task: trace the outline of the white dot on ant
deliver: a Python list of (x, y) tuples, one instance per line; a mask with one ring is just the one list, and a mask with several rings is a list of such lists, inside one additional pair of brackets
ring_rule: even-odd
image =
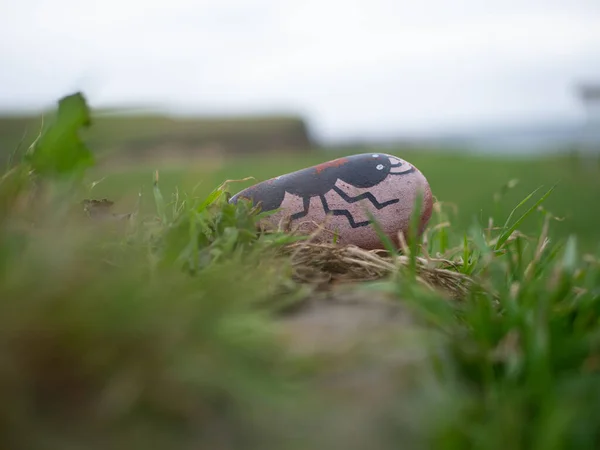
[(377, 154), (373, 154), (372, 156), (373, 158), (377, 158), (380, 156)]
[(381, 170), (385, 167), (381, 164), (380, 164), (376, 166), (377, 171), (378, 170)]

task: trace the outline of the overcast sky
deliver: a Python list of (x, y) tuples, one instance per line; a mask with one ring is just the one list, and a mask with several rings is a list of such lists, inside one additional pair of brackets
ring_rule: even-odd
[(168, 0), (0, 0), (0, 108), (44, 108), (66, 93), (82, 89), (93, 106), (153, 105), (179, 112), (218, 112), (285, 111), (303, 113), (322, 137), (385, 133), (397, 134), (492, 123), (556, 117), (578, 119), (582, 111), (574, 95), (573, 84), (582, 79), (600, 79), (600, 0), (456, 0)]

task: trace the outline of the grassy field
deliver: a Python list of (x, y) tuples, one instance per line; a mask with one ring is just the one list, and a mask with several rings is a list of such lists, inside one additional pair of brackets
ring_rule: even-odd
[[(565, 238), (571, 233), (576, 234), (590, 251), (596, 251), (600, 242), (600, 208), (597, 203), (600, 196), (600, 167), (599, 163), (585, 164), (573, 157), (562, 156), (527, 158), (478, 156), (456, 153), (450, 154), (428, 150), (384, 150), (414, 163), (427, 177), (433, 192), (439, 201), (452, 204), (457, 208), (452, 220), (458, 229), (467, 229), (476, 219), (486, 225), (489, 217), (506, 218), (515, 204), (537, 188), (547, 189), (558, 183), (554, 193), (543, 205), (560, 220), (553, 224), (552, 237)], [(138, 164), (119, 168), (112, 167), (95, 170), (87, 176), (89, 182), (103, 179), (92, 191), (94, 196), (110, 198), (119, 202), (117, 206), (125, 211), (136, 204), (138, 192), (142, 193), (145, 212), (152, 211), (153, 201), (151, 189), (155, 170), (159, 169), (160, 182), (163, 190), (169, 198), (176, 188), (203, 198), (212, 188), (226, 180), (253, 177), (257, 180), (231, 185), (232, 193), (253, 183), (353, 152), (312, 151), (306, 155), (274, 155), (242, 157), (219, 160), (189, 160), (162, 167), (160, 160), (153, 164), (142, 161)], [(539, 229), (539, 218), (526, 221), (521, 230), (526, 233)], [(516, 180), (515, 186), (507, 190), (507, 184)], [(496, 201), (498, 193), (502, 196), (500, 201)]]
[[(457, 205), (456, 218), (448, 204), (430, 222), (429, 243), (413, 238), (407, 248), (376, 252), (332, 245), (317, 245), (286, 233), (258, 231), (259, 211), (246, 203), (228, 204), (223, 179), (255, 176), (258, 180), (333, 157), (319, 152), (304, 157), (198, 161), (194, 163), (141, 163), (137, 166), (94, 165), (92, 153), (77, 135), (90, 113), (83, 97), (77, 94), (60, 100), (57, 116), (25, 157), (14, 160), (0, 178), (0, 447), (14, 449), (309, 449), (537, 449), (597, 449), (600, 445), (600, 254), (598, 244), (598, 168), (564, 158), (541, 160), (484, 159), (457, 155), (394, 152), (416, 164), (427, 175), (437, 199)], [(94, 207), (82, 208), (82, 197), (115, 199), (115, 213), (133, 211), (138, 189), (142, 189), (142, 213), (115, 218)], [(498, 228), (483, 230), (491, 213)], [(521, 182), (504, 193), (503, 187), (512, 178)], [(90, 182), (105, 178), (90, 191)], [(527, 198), (542, 183), (546, 187)], [(176, 186), (180, 195), (171, 201)]]

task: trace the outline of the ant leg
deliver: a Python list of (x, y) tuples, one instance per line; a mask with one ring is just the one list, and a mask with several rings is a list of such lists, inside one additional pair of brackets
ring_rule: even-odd
[(303, 217), (307, 215), (309, 211), (310, 201), (310, 197), (303, 197), (303, 211), (301, 211), (292, 215), (291, 216), (291, 220), (295, 220)]
[(334, 186), (333, 189), (343, 200), (349, 203), (353, 203), (365, 199), (367, 199), (379, 210), (385, 207), (399, 202), (399, 199), (394, 199), (381, 203), (376, 199), (374, 195), (369, 192), (364, 193), (354, 197), (350, 196), (337, 186)]
[(330, 210), (326, 200), (324, 196), (320, 194), (320, 198), (325, 212), (327, 214), (332, 213), (334, 216), (339, 215), (343, 215), (348, 219), (349, 223), (352, 228), (356, 228), (369, 225), (371, 221), (355, 222), (355, 221), (351, 213), (347, 210)]

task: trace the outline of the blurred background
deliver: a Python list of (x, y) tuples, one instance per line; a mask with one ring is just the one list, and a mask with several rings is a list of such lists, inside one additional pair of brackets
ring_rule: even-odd
[[(254, 176), (257, 181), (349, 153), (384, 150), (410, 160), (426, 175), (438, 200), (457, 205), (456, 221), (461, 227), (495, 214), (502, 223), (514, 205), (535, 188), (560, 183), (546, 207), (562, 220), (554, 225), (558, 238), (576, 232), (586, 244), (597, 245), (600, 239), (600, 2), (596, 0), (518, 0), (492, 1), (302, 0), (173, 0), (169, 2), (126, 0), (79, 2), (72, 0), (24, 0), (0, 3), (0, 159), (32, 141), (39, 132), (44, 112), (54, 107), (59, 97), (81, 90), (94, 110), (93, 125), (85, 135), (100, 164), (90, 176), (105, 180), (94, 188), (94, 196), (110, 196), (129, 208), (139, 192), (150, 188), (154, 169), (160, 169), (163, 186), (173, 191), (176, 186), (202, 194), (226, 179)], [(499, 204), (493, 203), (507, 182), (520, 180)]]

